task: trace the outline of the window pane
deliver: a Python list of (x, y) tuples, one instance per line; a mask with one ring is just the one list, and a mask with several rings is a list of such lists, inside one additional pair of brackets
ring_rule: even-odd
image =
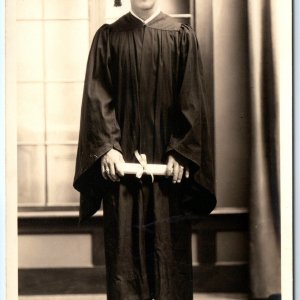
[(43, 84), (37, 83), (33, 83), (29, 84), (18, 84), (18, 106), (18, 142), (43, 142), (45, 133), (44, 118), (44, 94)]
[(45, 1), (45, 11), (45, 18), (48, 19), (69, 19), (88, 18), (88, 1), (86, 0), (52, 0), (50, 1)]
[(125, 14), (130, 10), (130, 0), (122, 0), (122, 6), (118, 7), (115, 7), (113, 1), (109, 0), (106, 0), (105, 7), (106, 8), (105, 13), (106, 22), (109, 23), (111, 23), (115, 21), (120, 17)]
[(196, 233), (192, 233), (192, 261), (193, 265), (197, 265), (199, 264), (198, 251), (198, 234)]
[(17, 19), (41, 19), (42, 17), (42, 0), (17, 0), (16, 6), (17, 10)]
[(45, 37), (46, 53), (45, 57), (46, 61), (46, 79), (49, 81), (83, 81), (84, 78), (89, 45), (88, 25), (88, 21), (45, 21), (46, 30)]
[(174, 17), (174, 19), (181, 23), (191, 25), (191, 21), (190, 18), (182, 18)]
[(17, 21), (17, 34), (18, 38), (17, 43), (17, 79), (20, 81), (43, 81), (43, 33), (42, 22), (38, 21)]
[(190, 13), (190, 0), (162, 0), (164, 1), (160, 1), (160, 6), (163, 12), (170, 14), (186, 14)]
[(78, 134), (80, 118), (80, 114), (81, 102), (83, 87), (83, 83), (71, 83), (61, 84), (47, 84), (46, 91), (47, 107), (46, 111), (47, 115), (47, 137), (48, 141), (56, 142), (71, 141), (78, 141)]
[[(160, 7), (163, 12), (169, 14), (187, 14), (191, 13), (190, 8), (190, 0), (162, 0), (164, 1), (160, 1)], [(106, 10), (105, 15), (108, 22), (109, 23), (111, 23), (124, 14), (126, 14), (130, 9), (130, 0), (122, 0), (122, 6), (120, 7), (114, 7), (113, 4), (111, 0), (106, 0)]]
[(58, 205), (79, 204), (79, 193), (75, 191), (72, 185), (75, 167), (75, 160), (76, 156), (77, 146), (48, 146), (48, 184), (48, 201), (49, 205)]
[(34, 205), (45, 205), (45, 150), (44, 146), (19, 146), (18, 149), (18, 198), (19, 204)]

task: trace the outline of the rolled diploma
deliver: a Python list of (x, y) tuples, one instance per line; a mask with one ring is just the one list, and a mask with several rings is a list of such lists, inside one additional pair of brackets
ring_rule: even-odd
[[(125, 174), (136, 174), (143, 171), (143, 167), (140, 164), (136, 163), (118, 163), (118, 165)], [(167, 166), (163, 164), (147, 164), (146, 170), (144, 170), (148, 173), (155, 175), (166, 175), (166, 170)]]

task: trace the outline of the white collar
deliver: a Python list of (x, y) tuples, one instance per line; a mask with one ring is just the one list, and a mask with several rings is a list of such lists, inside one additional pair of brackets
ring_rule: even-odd
[(142, 19), (138, 16), (131, 10), (130, 11), (130, 12), (134, 17), (138, 19), (145, 24), (149, 23), (151, 21), (160, 14), (161, 11), (159, 7), (148, 19), (144, 20)]

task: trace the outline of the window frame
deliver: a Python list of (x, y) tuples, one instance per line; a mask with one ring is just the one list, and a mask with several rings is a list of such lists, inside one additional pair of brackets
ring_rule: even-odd
[[(49, 204), (48, 197), (49, 197), (48, 192), (48, 170), (47, 166), (48, 146), (77, 146), (77, 140), (53, 141), (47, 141), (47, 126), (46, 103), (44, 99), (45, 114), (44, 112), (44, 127), (45, 135), (44, 142), (24, 141), (21, 142), (17, 141), (17, 148), (24, 146), (43, 146), (45, 155), (45, 189), (44, 193), (45, 201), (36, 204), (34, 203), (18, 203), (18, 211), (19, 215), (29, 215), (33, 214), (40, 215), (48, 215), (52, 213), (54, 215), (58, 213), (69, 214), (74, 214), (78, 212), (79, 203), (62, 203), (62, 205), (57, 205)], [(100, 26), (104, 23), (116, 19), (109, 15), (106, 15), (106, 6), (111, 0), (102, 1), (104, 0), (87, 0), (88, 8), (89, 38), (89, 44), (91, 44), (95, 33)], [(177, 18), (185, 18), (189, 19), (189, 23), (194, 27), (194, 17), (195, 15), (194, 0), (187, 0), (189, 3), (189, 12), (185, 12), (178, 14), (170, 14), (170, 16)], [(45, 76), (42, 83), (44, 86), (44, 94), (45, 92), (45, 86), (47, 83)], [(71, 21), (77, 20), (76, 18), (67, 19)], [(43, 45), (43, 52), (45, 52), (45, 42)], [(42, 18), (40, 21), (50, 20), (48, 19)], [(43, 31), (43, 36), (45, 33), (45, 28)], [(42, 27), (45, 27), (44, 23)]]

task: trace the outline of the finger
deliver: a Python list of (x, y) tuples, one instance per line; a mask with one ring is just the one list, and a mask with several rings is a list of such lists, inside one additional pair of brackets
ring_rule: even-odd
[(101, 157), (101, 170), (102, 176), (106, 179), (108, 179), (106, 170), (108, 169), (106, 155), (105, 155)]
[(113, 181), (119, 181), (119, 178), (116, 174), (115, 168), (115, 164), (112, 162), (110, 162), (109, 165), (110, 171), (110, 175)]
[(189, 168), (186, 168), (185, 173), (185, 177), (188, 178), (189, 178), (190, 173), (189, 172)]
[(173, 177), (173, 183), (176, 183), (178, 178), (179, 170), (179, 165), (176, 161), (174, 164)]
[(116, 163), (115, 164), (115, 170), (117, 174), (117, 175), (122, 176), (126, 175), (124, 174), (124, 170), (121, 168), (119, 164), (120, 163), (125, 163), (124, 159), (122, 154), (120, 154), (118, 160), (119, 163)]
[(108, 162), (106, 166), (106, 171), (105, 169), (106, 176), (107, 176), (109, 180), (114, 181), (114, 178), (112, 177), (110, 163)]
[(117, 163), (115, 165), (115, 170), (117, 175), (122, 176), (124, 176), (124, 172), (120, 165)]
[(181, 182), (184, 170), (184, 167), (183, 166), (179, 166), (179, 170), (178, 174), (177, 183), (180, 183)]
[(114, 182), (115, 180), (110, 173), (107, 173), (107, 178), (108, 176), (109, 180)]
[(166, 175), (167, 177), (172, 175), (173, 171), (174, 161), (172, 157), (169, 157), (166, 169)]
[(106, 172), (106, 168), (107, 168), (102, 162), (101, 167), (101, 172), (102, 176), (106, 181), (108, 178)]

